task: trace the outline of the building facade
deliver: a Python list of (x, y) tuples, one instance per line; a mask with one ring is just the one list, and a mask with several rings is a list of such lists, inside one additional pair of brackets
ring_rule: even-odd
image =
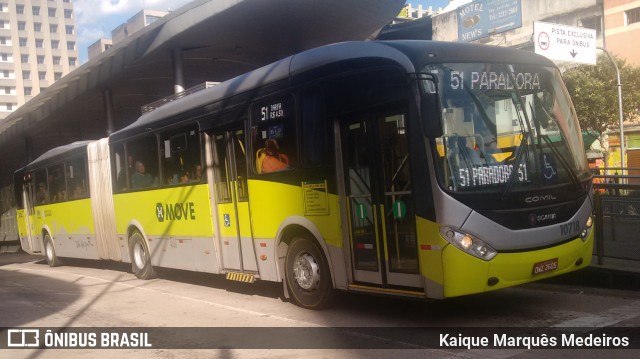
[[(640, 66), (640, 47), (636, 45), (637, 39), (640, 35), (640, 0), (603, 0), (604, 14), (605, 47), (615, 56), (624, 59), (628, 65)], [(640, 125), (637, 118), (635, 122), (625, 122), (624, 126), (625, 142), (625, 163), (627, 167), (640, 168)], [(609, 135), (609, 157), (608, 166), (618, 168), (621, 164), (619, 132), (613, 131)], [(638, 179), (632, 179), (628, 182), (640, 183)], [(640, 171), (632, 171), (628, 173), (638, 175)]]
[(400, 13), (398, 18), (402, 19), (411, 20), (419, 19), (425, 17), (430, 17), (436, 14), (440, 9), (434, 10), (432, 6), (429, 6), (425, 8), (421, 5), (414, 7), (411, 3), (407, 3)]
[(78, 54), (76, 40), (76, 29), (72, 0), (0, 0), (0, 120), (48, 87), (54, 82), (78, 66)]
[[(507, 31), (480, 36), (470, 42), (518, 48), (534, 52), (533, 35), (533, 23), (536, 21), (595, 29), (597, 38), (596, 45), (605, 48), (613, 55), (623, 59), (630, 65), (640, 66), (640, 46), (635, 45), (640, 34), (640, 0), (582, 0), (562, 1), (526, 0), (496, 0), (492, 3), (500, 3), (510, 10), (515, 9), (520, 12), (520, 25), (511, 28)], [(444, 41), (465, 41), (461, 33), (461, 29), (478, 27), (482, 24), (474, 22), (473, 13), (477, 11), (488, 11), (485, 5), (489, 2), (482, 0), (453, 0), (439, 14), (433, 17), (433, 39)], [(627, 167), (640, 167), (640, 125), (636, 122), (625, 122), (625, 163)], [(605, 165), (609, 167), (621, 167), (621, 162), (619, 132), (614, 129), (606, 137), (602, 148), (588, 155), (606, 152)], [(554, 61), (561, 67), (573, 66), (573, 64)], [(467, 19), (469, 23), (457, 24), (461, 19)], [(640, 171), (636, 172), (630, 171), (631, 174), (640, 174)], [(491, 17), (485, 15), (484, 20)], [(589, 159), (597, 160), (601, 157)]]
[(97, 41), (88, 47), (87, 51), (88, 53), (88, 59), (90, 60), (111, 48), (113, 44), (111, 39), (102, 38)]
[[(533, 35), (534, 31), (533, 27), (534, 21), (543, 22), (595, 29), (597, 46), (601, 46), (605, 43), (602, 28), (602, 17), (603, 11), (602, 0), (542, 1), (544, 0), (514, 0), (512, 1), (494, 1), (494, 3), (503, 3), (507, 11), (520, 12), (519, 17), (514, 17), (520, 22), (519, 26), (504, 27), (507, 31), (500, 31), (499, 28), (505, 26), (499, 23), (492, 29), (491, 25), (485, 26), (489, 31), (485, 34), (474, 38), (471, 42), (483, 44), (517, 48), (530, 51), (534, 51)], [(480, 1), (460, 0), (453, 0), (437, 15), (433, 17), (433, 40), (446, 41), (465, 41), (459, 30), (464, 29), (472, 29), (481, 25), (474, 21), (474, 17), (464, 16), (474, 11), (488, 11), (487, 6)], [(459, 17), (468, 20), (463, 24), (458, 25)], [(485, 20), (491, 19), (492, 14), (485, 14)]]
[(151, 24), (170, 13), (166, 11), (146, 10), (146, 9), (137, 13), (125, 22), (111, 31), (111, 39), (103, 38), (100, 39), (88, 47), (88, 59), (90, 60), (96, 57), (124, 40), (138, 31)]
[(168, 14), (170, 12), (151, 10), (142, 10), (136, 14), (124, 23), (112, 30), (112, 40), (114, 45), (131, 35), (149, 25)]
[(614, 55), (625, 59), (627, 63), (636, 66), (640, 66), (640, 46), (635, 45), (640, 34), (640, 0), (604, 0), (604, 19), (605, 37), (606, 48)]

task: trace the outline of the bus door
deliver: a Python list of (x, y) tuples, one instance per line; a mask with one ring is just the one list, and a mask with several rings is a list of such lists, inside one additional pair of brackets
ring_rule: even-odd
[(419, 288), (424, 286), (419, 274), (418, 252), (416, 234), (408, 144), (408, 136), (406, 130), (406, 115), (399, 111), (393, 112), (369, 113), (341, 121), (343, 166), (345, 179), (345, 191), (349, 216), (350, 252), (354, 281), (383, 286), (397, 286)]
[(215, 201), (217, 216), (217, 225), (219, 229), (219, 247), (221, 251), (222, 266), (225, 270), (257, 272), (257, 265), (251, 227), (247, 185), (247, 152), (244, 127), (241, 125), (228, 130), (214, 132), (212, 137), (214, 142), (213, 151), (213, 162)]
[(35, 195), (34, 180), (30, 177), (34, 174), (31, 173), (28, 180), (25, 180), (23, 187), (23, 196), (25, 219), (27, 241), (29, 246), (29, 253), (37, 253), (41, 252), (41, 241), (35, 231)]

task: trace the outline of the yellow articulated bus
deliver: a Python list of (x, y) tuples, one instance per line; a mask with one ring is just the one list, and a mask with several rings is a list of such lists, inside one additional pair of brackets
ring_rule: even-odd
[(557, 68), (545, 58), (514, 49), (422, 41), (349, 42), (312, 49), (171, 102), (141, 116), (136, 122), (100, 141), (78, 143), (52, 150), (16, 173), (22, 205), (19, 211), (22, 248), (31, 253), (44, 252), (50, 265), (59, 265), (59, 257), (80, 257), (131, 262), (135, 275), (146, 280), (155, 276), (154, 266), (223, 274), (229, 279), (248, 282), (259, 280), (283, 282), (285, 293), (303, 308), (321, 308), (328, 303), (335, 289), (423, 298), (446, 298), (508, 287), (576, 270), (589, 265), (593, 246), (591, 180), (577, 118)]
[(22, 248), (29, 253), (45, 253), (49, 265), (57, 267), (60, 263), (59, 256), (77, 258), (122, 260), (117, 244), (112, 240), (115, 236), (109, 167), (108, 139), (103, 139), (98, 141), (82, 141), (52, 149), (16, 173), (18, 231)]

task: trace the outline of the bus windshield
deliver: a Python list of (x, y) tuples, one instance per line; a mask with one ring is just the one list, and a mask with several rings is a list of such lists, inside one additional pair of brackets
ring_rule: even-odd
[(573, 108), (559, 71), (552, 67), (533, 65), (494, 63), (445, 63), (428, 65), (422, 71), (439, 77), (438, 84), (442, 102), (444, 135), (435, 139), (436, 166), (440, 183), (444, 188), (454, 192), (502, 192), (505, 196), (512, 190), (524, 190), (556, 185), (576, 185), (589, 178), (588, 168), (580, 128)]

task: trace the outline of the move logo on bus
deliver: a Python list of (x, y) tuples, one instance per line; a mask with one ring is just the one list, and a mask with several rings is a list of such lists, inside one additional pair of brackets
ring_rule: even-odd
[(195, 210), (193, 202), (188, 202), (186, 203), (178, 203), (172, 204), (164, 203), (156, 203), (156, 215), (159, 222), (178, 220), (195, 220)]

